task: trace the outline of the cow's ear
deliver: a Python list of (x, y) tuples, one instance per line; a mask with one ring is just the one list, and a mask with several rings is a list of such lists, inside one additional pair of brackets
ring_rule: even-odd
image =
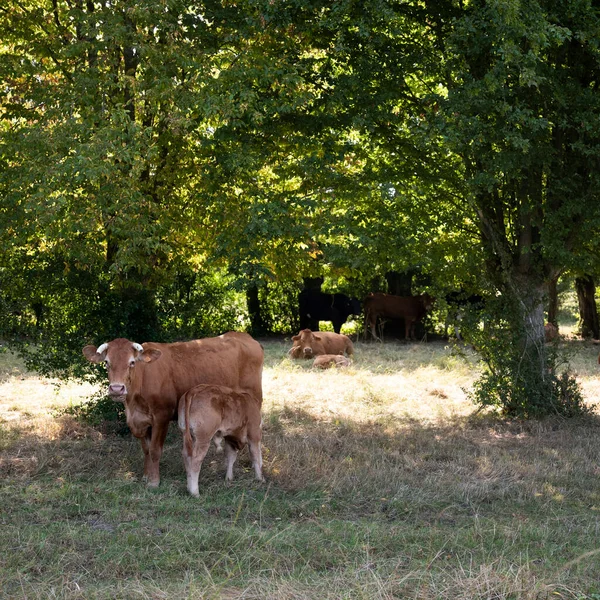
[(143, 352), (139, 353), (136, 360), (142, 361), (148, 363), (152, 362), (160, 358), (162, 354), (160, 350), (152, 348), (144, 349)]
[(300, 340), (300, 335), (294, 335), (296, 336), (292, 336), (292, 340), (295, 341)]
[(105, 353), (98, 353), (96, 347), (92, 345), (86, 345), (82, 351), (87, 360), (94, 363), (102, 363), (105, 359)]
[(321, 341), (322, 337), (322, 336), (313, 333), (313, 338), (318, 341)]

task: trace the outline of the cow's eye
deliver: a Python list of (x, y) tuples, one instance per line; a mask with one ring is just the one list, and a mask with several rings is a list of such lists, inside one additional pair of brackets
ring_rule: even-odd
[(133, 368), (135, 365), (135, 360), (130, 360), (129, 365), (130, 368)]

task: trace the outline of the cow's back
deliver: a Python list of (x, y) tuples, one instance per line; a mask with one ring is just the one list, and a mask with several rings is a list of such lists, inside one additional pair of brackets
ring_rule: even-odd
[(420, 296), (414, 296), (404, 297), (381, 293), (376, 293), (366, 298), (364, 302), (365, 314), (375, 315), (383, 317), (392, 318), (419, 317), (425, 313), (422, 301)]
[(259, 343), (246, 333), (230, 332), (221, 336), (191, 341), (168, 344), (148, 343), (144, 344), (144, 348), (157, 348), (162, 354), (158, 360), (147, 364), (141, 363), (141, 368), (137, 373), (135, 389), (140, 400), (149, 405), (151, 409), (159, 408), (175, 413), (178, 400), (188, 389), (200, 384), (209, 384), (225, 386), (237, 390), (246, 391), (255, 396), (262, 404), (262, 382), (263, 350)]
[(319, 332), (318, 335), (321, 339), (318, 349), (318, 354), (342, 354), (346, 351), (349, 355), (353, 354), (353, 345), (349, 337), (343, 334), (339, 334), (331, 332)]

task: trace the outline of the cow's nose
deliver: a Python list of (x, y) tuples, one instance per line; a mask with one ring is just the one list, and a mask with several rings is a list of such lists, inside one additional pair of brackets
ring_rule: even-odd
[(110, 384), (108, 390), (110, 396), (122, 396), (126, 395), (126, 386), (123, 384), (120, 383), (116, 384)]
[(304, 354), (307, 355), (311, 355), (313, 353), (312, 348), (308, 347), (304, 348)]

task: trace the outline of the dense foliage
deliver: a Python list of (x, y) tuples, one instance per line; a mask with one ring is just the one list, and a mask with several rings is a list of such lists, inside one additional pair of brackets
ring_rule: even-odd
[[(80, 345), (124, 334), (139, 341), (186, 338), (254, 327), (256, 333), (292, 331), (297, 325), (294, 301), (304, 277), (325, 276), (328, 287), (364, 296), (390, 271), (422, 273), (421, 285), (439, 297), (459, 288), (500, 298), (481, 347), (490, 372), (477, 389), (478, 400), (521, 415), (556, 411), (558, 365), (543, 343), (544, 307), (549, 282), (567, 270), (593, 276), (599, 269), (594, 235), (600, 220), (598, 197), (598, 11), (593, 4), (525, 0), (520, 3), (436, 0), (424, 4), (391, 0), (342, 1), (210, 0), (193, 6), (181, 1), (8, 0), (0, 10), (0, 310), (1, 335), (23, 341), (32, 365), (44, 371), (81, 374)], [(261, 305), (260, 321), (246, 307), (247, 298)], [(499, 330), (511, 340), (496, 347)]]

